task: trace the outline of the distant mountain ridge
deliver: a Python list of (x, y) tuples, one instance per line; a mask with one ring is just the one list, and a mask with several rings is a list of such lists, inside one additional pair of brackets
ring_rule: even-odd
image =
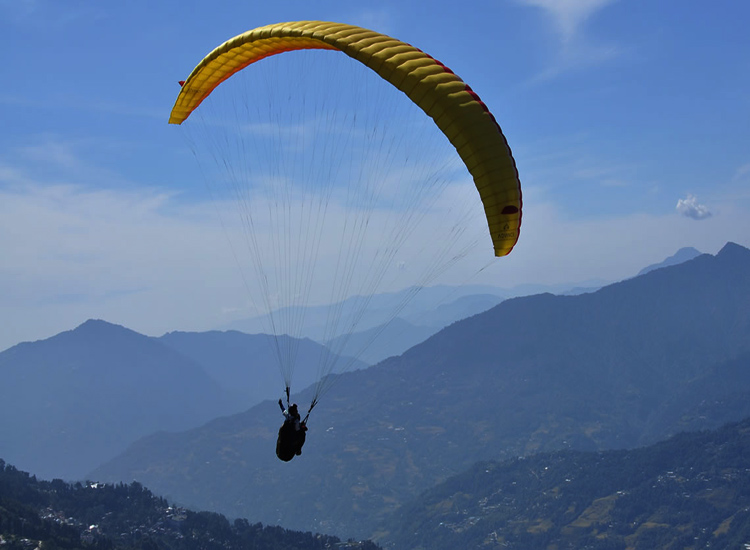
[[(78, 327), (45, 340), (20, 344), (0, 353), (0, 430), (0, 456), (47, 478), (81, 479), (94, 468), (125, 450), (130, 443), (154, 432), (184, 430), (198, 426), (220, 416), (237, 413), (273, 396), (282, 397), (284, 383), (268, 343), (269, 336), (234, 333), (170, 333), (159, 338), (147, 337), (126, 328), (99, 320), (89, 320)], [(318, 344), (307, 340), (299, 342), (301, 357), (295, 379), (300, 388), (311, 384), (317, 375), (317, 359), (324, 349)], [(366, 364), (354, 361), (351, 368), (364, 368)]]
[[(574, 295), (593, 292), (609, 283), (601, 281), (588, 281), (583, 285), (523, 285), (508, 289), (483, 285), (465, 285), (461, 287), (441, 286), (422, 288), (399, 315), (386, 325), (382, 325), (391, 316), (394, 307), (410, 289), (406, 289), (400, 292), (377, 294), (371, 298), (372, 305), (366, 312), (363, 320), (353, 333), (337, 337), (330, 343), (335, 350), (341, 344), (340, 354), (354, 356), (371, 365), (395, 355), (399, 355), (450, 324), (485, 311), (506, 299), (543, 293)], [(330, 305), (305, 308), (305, 317), (311, 320), (308, 337), (324, 344), (323, 329)], [(691, 247), (685, 247), (663, 261), (642, 269), (638, 275), (687, 261), (702, 253)], [(262, 317), (234, 321), (227, 326), (231, 329), (247, 333), (266, 333), (271, 324)], [(346, 309), (348, 300), (341, 305)]]
[(673, 255), (665, 259), (664, 261), (654, 264), (648, 266), (639, 271), (638, 275), (643, 275), (651, 271), (680, 264), (693, 259), (702, 253), (693, 247), (685, 247), (680, 249)]
[[(369, 304), (362, 319), (355, 328), (355, 332), (366, 331), (380, 326), (393, 317), (394, 311), (400, 305), (404, 305), (399, 313), (399, 317), (413, 324), (423, 326), (435, 326), (429, 321), (430, 315), (427, 313), (440, 306), (450, 307), (450, 304), (466, 296), (477, 295), (498, 296), (504, 298), (508, 296), (508, 291), (500, 288), (487, 285), (465, 285), (457, 287), (439, 285), (431, 287), (411, 287), (395, 292), (382, 293), (369, 297)], [(330, 304), (305, 307), (306, 332), (304, 336), (319, 342), (324, 341), (326, 332), (325, 327), (328, 322)], [(269, 323), (266, 317), (254, 317), (235, 321), (222, 328), (249, 333), (259, 333), (268, 332)], [(355, 296), (335, 305), (345, 311), (357, 307), (355, 303), (363, 298)], [(279, 310), (276, 315), (284, 315), (284, 310)], [(404, 299), (408, 295), (413, 295), (408, 299)]]
[[(159, 337), (158, 341), (194, 361), (215, 379), (223, 390), (236, 397), (235, 402), (239, 406), (230, 412), (244, 410), (274, 396), (282, 397), (284, 382), (278, 366), (279, 359), (274, 352), (275, 346), (274, 337), (266, 334), (251, 335), (235, 331), (210, 331), (201, 333), (191, 332), (171, 332)], [(298, 361), (294, 372), (293, 389), (305, 388), (317, 380), (319, 373), (319, 360), (326, 351), (323, 346), (308, 339), (296, 341)], [(351, 360), (350, 370), (365, 368), (369, 365), (361, 361)], [(289, 346), (290, 336), (278, 336), (279, 346), (283, 349)], [(343, 357), (342, 364), (349, 364), (349, 358)]]
[(80, 478), (98, 464), (122, 451), (129, 442), (159, 429), (183, 430), (230, 411), (225, 395), (215, 382), (195, 363), (150, 338), (125, 328), (98, 320), (89, 320), (75, 329), (38, 342), (20, 344), (0, 353), (0, 417), (5, 419), (0, 425), (0, 455), (48, 477)]
[[(398, 315), (392, 319), (395, 307), (412, 289), (408, 288), (398, 292), (377, 294), (369, 298), (371, 304), (364, 313), (363, 318), (352, 333), (337, 336), (327, 342), (324, 336), (330, 305), (304, 307), (308, 324), (302, 336), (330, 346), (340, 355), (350, 355), (370, 364), (375, 364), (389, 357), (400, 354), (452, 323), (487, 310), (508, 298), (547, 292), (570, 294), (577, 294), (594, 291), (606, 283), (599, 282), (594, 286), (581, 287), (563, 284), (555, 285), (522, 285), (509, 289), (485, 285), (441, 286), (421, 288)], [(270, 332), (271, 323), (265, 316), (233, 321), (223, 328), (251, 334)], [(350, 306), (351, 298), (339, 304), (345, 309)], [(286, 310), (280, 310), (274, 315), (283, 315)]]
[[(589, 451), (640, 446), (693, 427), (714, 427), (737, 418), (743, 410), (726, 406), (750, 394), (750, 385), (744, 374), (750, 366), (750, 250), (729, 242), (716, 256), (704, 255), (578, 296), (539, 295), (506, 300), (490, 310), (453, 324), (404, 353), (368, 369), (341, 376), (331, 395), (314, 411), (303, 456), (287, 465), (280, 464), (272, 452), (280, 413), (273, 402), (266, 402), (242, 414), (224, 418), (185, 433), (155, 435), (137, 442), (125, 453), (91, 474), (101, 480), (136, 479), (183, 502), (233, 515), (254, 517), (266, 522), (280, 523), (279, 510), (285, 509), (289, 527), (336, 533), (351, 533), (352, 526), (368, 537), (383, 517), (425, 489), (481, 460), (498, 459), (566, 448)], [(295, 486), (295, 500), (290, 503), (284, 487)], [(309, 402), (305, 392), (294, 397), (301, 403)], [(263, 499), (247, 499), (247, 494), (264, 494)], [(728, 379), (714, 384), (717, 373)], [(701, 387), (712, 392), (707, 401)]]

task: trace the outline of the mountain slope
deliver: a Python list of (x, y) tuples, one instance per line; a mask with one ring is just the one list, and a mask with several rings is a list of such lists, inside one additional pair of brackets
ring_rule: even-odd
[(414, 311), (407, 313), (406, 318), (396, 317), (386, 325), (382, 325), (363, 331), (341, 336), (329, 342), (331, 348), (344, 355), (353, 355), (370, 364), (375, 364), (392, 356), (399, 355), (428, 338), (449, 324), (487, 310), (501, 302), (504, 298), (494, 294), (474, 294), (464, 296), (442, 303), (430, 311)]
[(502, 462), (480, 463), (424, 493), (388, 521), (379, 534), (385, 548), (419, 550), (446, 550), (494, 547), (527, 548), (585, 548), (593, 550), (625, 549), (744, 548), (750, 541), (750, 475), (746, 461), (750, 451), (750, 423), (749, 419), (713, 432), (685, 433), (653, 446), (629, 451), (590, 452), (562, 451)]
[(394, 355), (399, 355), (410, 348), (426, 339), (439, 330), (431, 327), (418, 326), (399, 318), (395, 318), (385, 326), (376, 327), (365, 331), (339, 337), (333, 340), (330, 344), (333, 349), (343, 348), (343, 353), (358, 356), (367, 363), (374, 364)]
[(130, 442), (158, 430), (184, 430), (231, 411), (224, 392), (198, 365), (154, 340), (119, 326), (91, 320), (75, 329), (42, 341), (20, 344), (0, 353), (0, 449), (0, 455), (43, 476), (79, 479), (97, 465), (123, 451)]
[(692, 259), (702, 254), (701, 252), (692, 247), (685, 247), (680, 249), (673, 255), (658, 263), (650, 265), (639, 271), (638, 275), (642, 275), (654, 270), (679, 264)]
[[(108, 481), (137, 479), (178, 501), (232, 515), (247, 516), (295, 528), (337, 533), (371, 534), (378, 521), (421, 491), (480, 460), (498, 459), (563, 448), (586, 450), (626, 448), (650, 443), (693, 425), (689, 419), (702, 405), (701, 389), (689, 390), (689, 384), (750, 351), (750, 251), (730, 242), (715, 256), (705, 255), (579, 296), (542, 295), (506, 300), (493, 309), (450, 326), (409, 351), (366, 370), (344, 375), (313, 414), (303, 456), (285, 465), (276, 460), (273, 450), (280, 417), (276, 404), (270, 401), (242, 414), (218, 420), (187, 433), (152, 436), (133, 445), (127, 452), (94, 472), (93, 477)], [(713, 416), (700, 420), (702, 427), (713, 427), (738, 418), (733, 408), (719, 407), (706, 411)], [(714, 398), (750, 389), (737, 370), (724, 369), (732, 377)], [(251, 499), (246, 495), (261, 493), (264, 499)], [(294, 499), (288, 499), (288, 487), (294, 487)], [(303, 405), (310, 396), (296, 396)]]
[[(231, 412), (247, 409), (270, 397), (276, 396), (281, 397), (284, 389), (284, 383), (278, 367), (278, 360), (274, 353), (274, 340), (272, 336), (261, 334), (250, 335), (234, 331), (221, 332), (217, 331), (199, 333), (191, 332), (171, 332), (160, 337), (158, 341), (194, 361), (213, 377), (225, 391), (236, 396), (237, 407)], [(318, 361), (325, 350), (321, 345), (307, 339), (297, 341), (298, 362), (294, 372), (294, 388), (303, 388), (315, 382), (319, 376)], [(366, 363), (354, 360), (351, 365), (352, 370), (368, 367)], [(286, 341), (289, 336), (279, 336), (281, 350), (290, 347)]]

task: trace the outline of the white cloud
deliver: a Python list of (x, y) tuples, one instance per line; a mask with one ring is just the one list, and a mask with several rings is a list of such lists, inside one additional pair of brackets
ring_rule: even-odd
[(731, 182), (740, 183), (744, 189), (746, 189), (746, 185), (750, 180), (750, 163), (738, 167), (736, 170)]
[(576, 37), (585, 21), (595, 13), (616, 0), (517, 0), (521, 3), (540, 8), (546, 12), (553, 20), (555, 25), (559, 32), (563, 42), (570, 42)]
[(610, 44), (595, 44), (587, 38), (583, 30), (586, 23), (595, 13), (618, 0), (515, 0), (522, 4), (540, 9), (553, 23), (560, 45), (551, 64), (533, 79), (532, 82), (547, 80), (572, 69), (599, 64), (616, 56), (621, 52), (620, 47)]
[(713, 216), (706, 205), (700, 204), (695, 196), (688, 194), (685, 199), (679, 199), (676, 206), (677, 212), (686, 217), (696, 220), (702, 220)]
[(364, 9), (356, 11), (344, 20), (350, 21), (359, 26), (375, 30), (382, 33), (389, 34), (394, 34), (393, 25), (393, 18), (390, 10), (382, 9)]

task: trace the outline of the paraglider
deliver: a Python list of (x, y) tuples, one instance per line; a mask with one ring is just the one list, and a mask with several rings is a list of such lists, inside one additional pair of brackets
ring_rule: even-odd
[(278, 403), (285, 418), (284, 422), (279, 430), (277, 441), (276, 453), (278, 458), (283, 461), (287, 462), (296, 456), (301, 455), (302, 449), (305, 442), (307, 429), (306, 422), (302, 420), (296, 403), (285, 409), (280, 398)]
[[(366, 66), (402, 93), (432, 120), (453, 147), (471, 176), (485, 211), (486, 227), (496, 256), (505, 256), (511, 252), (518, 241), (522, 214), (521, 188), (515, 163), (505, 138), (495, 118), (477, 94), (450, 69), (426, 53), (408, 44), (377, 32), (346, 24), (316, 21), (298, 21), (263, 26), (238, 35), (217, 47), (199, 63), (184, 82), (169, 118), (169, 124), (181, 124), (226, 80), (258, 61), (295, 50), (337, 50)], [(329, 278), (331, 287), (337, 291), (362, 295), (352, 320), (340, 321), (347, 309), (336, 305), (326, 323), (333, 328), (326, 341), (334, 341), (333, 336), (352, 333), (384, 275), (396, 262), (396, 252), (414, 231), (410, 216), (392, 233), (381, 230), (384, 240), (389, 239), (380, 252), (366, 257), (362, 290), (350, 287), (354, 267), (362, 263), (365, 231), (371, 219), (336, 225), (328, 212), (336, 194), (329, 189), (319, 203), (308, 204), (309, 188), (297, 186), (276, 174), (273, 185), (266, 185), (264, 189), (287, 185), (267, 203), (278, 205), (279, 213), (268, 216), (276, 226), (255, 221), (269, 212), (249, 212), (254, 204), (266, 203), (241, 196), (248, 242), (264, 302), (271, 316), (277, 299), (287, 299), (284, 311), (296, 308), (295, 298), (320, 281), (315, 257), (329, 229), (328, 224), (352, 235), (353, 245), (342, 245), (335, 275)], [(286, 462), (300, 453), (305, 439), (306, 421), (332, 377), (333, 365), (322, 359), (321, 375), (304, 421), (296, 410), (279, 403), (286, 417), (277, 444), (277, 455)], [(288, 397), (297, 351), (279, 349), (278, 354)], [(418, 283), (423, 284), (447, 265), (461, 258), (464, 251), (445, 253)], [(266, 224), (284, 233), (267, 246), (259, 241)], [(287, 329), (272, 316), (269, 325), (276, 335), (294, 334), (294, 325)], [(354, 206), (363, 212), (380, 204), (369, 196)], [(270, 282), (279, 270), (279, 285), (272, 288)], [(240, 169), (227, 160), (233, 178)], [(300, 315), (291, 315), (292, 323), (301, 324)], [(350, 188), (356, 193), (358, 184), (355, 178)], [(310, 218), (310, 227), (299, 227)], [(234, 147), (245, 155), (246, 147)], [(297, 242), (291, 235), (305, 236)], [(238, 134), (247, 132), (238, 125)], [(422, 192), (430, 199), (431, 190)], [(285, 262), (278, 270), (276, 262)]]

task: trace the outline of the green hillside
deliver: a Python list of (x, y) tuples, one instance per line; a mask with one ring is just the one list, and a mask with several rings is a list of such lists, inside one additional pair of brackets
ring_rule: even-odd
[(207, 512), (196, 512), (172, 506), (164, 499), (157, 497), (138, 483), (111, 485), (95, 483), (69, 484), (59, 480), (41, 481), (0, 460), (0, 547), (4, 550), (62, 550), (86, 548), (97, 550), (124, 550), (131, 549), (154, 550), (226, 550), (241, 549), (264, 550), (325, 550), (329, 549), (376, 550), (377, 546), (371, 542), (341, 541), (335, 537), (293, 531), (238, 519), (231, 523), (223, 515)]
[(706, 548), (743, 549), (750, 541), (750, 424), (749, 419), (714, 431), (681, 434), (662, 443), (634, 450), (595, 452), (560, 451), (500, 462), (480, 463), (423, 494), (386, 523), (378, 535), (378, 541), (387, 548), (444, 550), (482, 548), (625, 550), (688, 549)]

